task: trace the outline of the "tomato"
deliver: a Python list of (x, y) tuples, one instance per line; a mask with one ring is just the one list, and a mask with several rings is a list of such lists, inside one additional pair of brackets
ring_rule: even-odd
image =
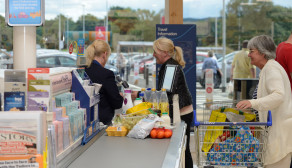
[(165, 131), (163, 130), (158, 130), (157, 137), (157, 138), (161, 139), (164, 138)]
[(165, 129), (164, 136), (166, 138), (170, 138), (172, 135), (172, 130), (168, 129)]
[(150, 135), (151, 138), (157, 138), (157, 130), (155, 128), (151, 130)]

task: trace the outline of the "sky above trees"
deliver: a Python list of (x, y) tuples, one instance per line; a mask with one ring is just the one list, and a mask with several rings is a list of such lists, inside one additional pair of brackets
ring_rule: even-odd
[[(46, 19), (52, 19), (61, 13), (62, 14), (71, 17), (76, 22), (80, 16), (84, 14), (90, 14), (95, 16), (98, 18), (104, 18), (106, 14), (106, 2), (108, 2), (108, 9), (114, 6), (120, 6), (125, 8), (129, 7), (133, 9), (146, 9), (157, 13), (164, 8), (165, 4), (165, 0), (103, 0), (69, 0), (46, 0)], [(223, 0), (183, 0), (184, 10), (183, 14), (185, 18), (196, 18), (219, 17), (220, 15), (220, 11), (222, 10)], [(291, 0), (273, 0), (273, 4), (278, 4), (282, 6), (288, 7), (292, 7)], [(5, 0), (0, 0), (0, 15), (4, 16), (5, 12)], [(225, 0), (225, 2), (227, 5), (230, 0)], [(250, 2), (253, 0), (249, 0)]]

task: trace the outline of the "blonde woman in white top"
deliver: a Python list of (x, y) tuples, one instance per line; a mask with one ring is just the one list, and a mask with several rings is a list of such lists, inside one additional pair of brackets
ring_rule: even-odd
[(275, 53), (276, 47), (271, 37), (264, 35), (253, 37), (248, 43), (249, 55), (248, 55), (251, 59), (251, 63), (261, 69), (259, 80), (257, 95), (257, 99), (247, 100), (241, 101), (237, 104), (237, 108), (242, 109), (250, 108), (251, 107), (259, 111), (259, 116), (260, 122), (267, 122), (267, 113), (270, 109), (272, 113), (272, 119), (273, 125), (269, 129), (269, 131), (266, 149), (264, 155), (264, 168), (290, 168), (292, 145), (291, 141), (292, 137), (292, 108), (291, 91), (290, 82), (286, 72), (279, 63), (274, 60), (276, 56)]

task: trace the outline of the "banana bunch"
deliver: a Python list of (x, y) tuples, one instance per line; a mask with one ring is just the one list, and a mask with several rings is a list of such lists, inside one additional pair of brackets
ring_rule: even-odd
[(119, 114), (115, 115), (115, 116), (112, 121), (114, 127), (117, 127), (122, 126), (122, 120), (120, 116), (120, 114)]

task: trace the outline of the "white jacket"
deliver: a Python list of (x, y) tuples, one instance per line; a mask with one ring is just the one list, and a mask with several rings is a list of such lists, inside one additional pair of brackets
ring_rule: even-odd
[(290, 82), (288, 78), (287, 74), (280, 64), (273, 59), (267, 62), (260, 73), (260, 77), (257, 94), (257, 99), (249, 100), (251, 103), (253, 108), (259, 111), (259, 117), (261, 122), (267, 122), (267, 114), (268, 110), (271, 110), (272, 116), (272, 125), (269, 129), (268, 139), (266, 148), (266, 152), (264, 154), (264, 165), (267, 165), (275, 163), (279, 161), (292, 151), (292, 106), (291, 91)]

